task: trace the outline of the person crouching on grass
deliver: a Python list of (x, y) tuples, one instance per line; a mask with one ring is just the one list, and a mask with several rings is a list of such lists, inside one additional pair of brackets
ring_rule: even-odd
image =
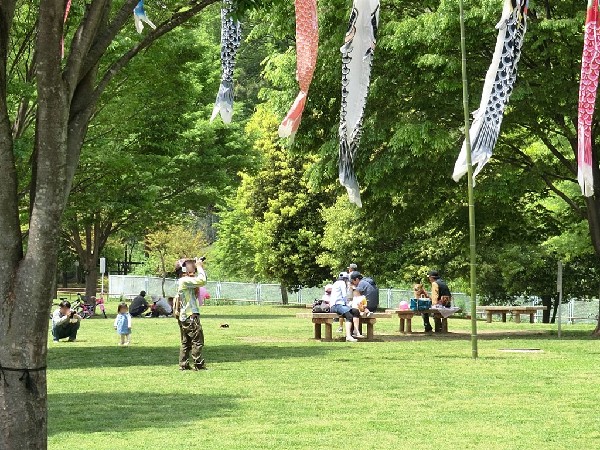
[(58, 342), (59, 339), (68, 338), (68, 342), (75, 342), (76, 340), (78, 331), (80, 326), (81, 318), (75, 311), (71, 310), (71, 306), (70, 302), (65, 300), (60, 303), (58, 309), (53, 312), (52, 319), (52, 333), (54, 342)]
[(129, 346), (130, 342), (130, 337), (132, 325), (131, 326), (132, 319), (129, 313), (127, 304), (123, 302), (119, 304), (117, 317), (115, 318), (114, 327), (117, 332), (120, 336), (120, 341), (119, 345)]
[[(174, 314), (178, 319), (180, 330), (181, 344), (179, 362), (179, 370), (199, 370), (206, 369), (205, 361), (202, 355), (202, 351), (204, 344), (204, 339), (203, 330), (200, 322), (199, 311), (200, 303), (198, 299), (198, 288), (206, 284), (206, 276), (203, 267), (203, 259), (198, 259), (194, 260), (188, 259), (181, 264), (182, 273), (178, 281), (177, 292), (177, 296), (174, 309)], [(191, 368), (189, 358), (191, 352), (193, 365)]]

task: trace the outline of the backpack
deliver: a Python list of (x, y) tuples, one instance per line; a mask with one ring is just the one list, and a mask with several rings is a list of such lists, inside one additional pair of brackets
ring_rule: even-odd
[(182, 304), (179, 294), (178, 294), (174, 297), (173, 302), (172, 313), (174, 317), (178, 319), (180, 315)]

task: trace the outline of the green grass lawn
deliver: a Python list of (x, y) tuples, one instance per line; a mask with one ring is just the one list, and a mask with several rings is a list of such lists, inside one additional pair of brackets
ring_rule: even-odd
[[(597, 380), (600, 343), (590, 337), (591, 325), (563, 326), (563, 340), (557, 340), (555, 325), (480, 322), (479, 360), (471, 360), (470, 321), (450, 320), (450, 334), (444, 337), (423, 335), (399, 336), (397, 319), (381, 319), (375, 328), (377, 342), (318, 342), (313, 340), (310, 320), (294, 318), (299, 309), (261, 306), (212, 306), (203, 308), (202, 319), (206, 341), (205, 354), (209, 370), (200, 372), (178, 372), (179, 331), (175, 319), (134, 319), (131, 347), (118, 347), (112, 319), (93, 318), (83, 322), (76, 343), (50, 343), (48, 359), (49, 424), (49, 448), (60, 449), (294, 449), (597, 449), (600, 431), (596, 416), (600, 398)], [(540, 348), (541, 353), (505, 353), (499, 348)], [(116, 303), (108, 303), (108, 312), (115, 313)], [(223, 329), (218, 326), (226, 321), (231, 327)], [(422, 330), (418, 319), (412, 329)]]

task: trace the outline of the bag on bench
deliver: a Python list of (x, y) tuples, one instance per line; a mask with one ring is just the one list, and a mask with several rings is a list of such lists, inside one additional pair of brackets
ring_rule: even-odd
[(432, 304), (431, 300), (426, 298), (414, 299), (415, 298), (411, 299), (410, 300), (410, 309), (414, 311), (420, 311), (427, 310), (431, 308)]
[(317, 313), (328, 313), (330, 312), (330, 308), (328, 303), (323, 302), (323, 300), (315, 300), (313, 304), (312, 311), (312, 312)]

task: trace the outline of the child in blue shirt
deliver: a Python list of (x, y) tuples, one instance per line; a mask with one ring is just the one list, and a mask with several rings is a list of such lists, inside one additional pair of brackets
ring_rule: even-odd
[(114, 323), (114, 327), (117, 332), (120, 336), (120, 345), (128, 346), (130, 344), (131, 324), (132, 319), (128, 311), (128, 305), (124, 302), (119, 304), (118, 309), (118, 313)]

